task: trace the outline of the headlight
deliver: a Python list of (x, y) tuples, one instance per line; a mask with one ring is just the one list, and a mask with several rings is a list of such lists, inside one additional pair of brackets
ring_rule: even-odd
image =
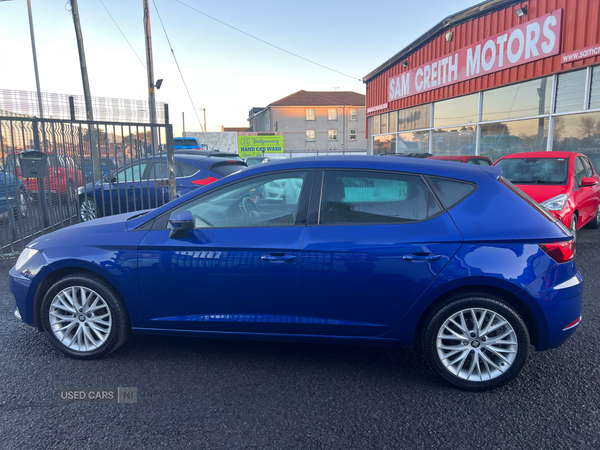
[(25, 248), (21, 253), (15, 265), (15, 270), (18, 272), (22, 271), (21, 270), (25, 265), (34, 255), (38, 253), (38, 250), (36, 249), (29, 248)]
[(561, 194), (556, 196), (541, 203), (541, 206), (550, 211), (559, 211), (564, 208), (568, 198), (568, 194)]
[(77, 191), (78, 195), (83, 195), (85, 191), (85, 187), (82, 186), (82, 187), (77, 188)]

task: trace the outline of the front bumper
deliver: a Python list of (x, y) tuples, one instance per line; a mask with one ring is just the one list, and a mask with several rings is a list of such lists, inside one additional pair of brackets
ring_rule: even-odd
[(10, 291), (12, 292), (15, 299), (16, 306), (14, 312), (16, 317), (26, 324), (34, 326), (34, 316), (32, 308), (28, 305), (33, 305), (33, 301), (29, 302), (27, 297), (30, 293), (31, 280), (17, 272), (13, 266), (9, 273), (9, 283)]

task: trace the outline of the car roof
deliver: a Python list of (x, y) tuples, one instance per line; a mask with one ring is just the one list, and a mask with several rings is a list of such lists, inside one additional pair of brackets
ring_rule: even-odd
[(403, 171), (450, 177), (469, 179), (476, 177), (482, 170), (497, 178), (502, 173), (500, 168), (492, 168), (488, 166), (469, 165), (463, 164), (449, 165), (442, 161), (432, 160), (421, 158), (383, 158), (372, 155), (343, 156), (333, 155), (329, 156), (303, 157), (276, 160), (267, 164), (256, 165), (244, 170), (244, 173), (263, 172), (276, 170), (318, 168), (365, 169)]
[(567, 158), (567, 159), (573, 155), (577, 155), (580, 154), (575, 152), (561, 151), (540, 151), (536, 152), (525, 152), (509, 154), (500, 159), (526, 158)]

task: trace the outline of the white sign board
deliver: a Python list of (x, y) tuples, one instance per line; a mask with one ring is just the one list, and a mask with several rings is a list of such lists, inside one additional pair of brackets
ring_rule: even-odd
[(186, 132), (186, 136), (197, 138), (203, 147), (211, 151), (215, 151), (237, 153), (238, 148), (237, 133), (235, 132)]

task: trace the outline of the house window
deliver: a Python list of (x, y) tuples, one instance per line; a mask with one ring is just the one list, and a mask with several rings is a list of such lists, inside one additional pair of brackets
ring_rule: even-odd
[(332, 129), (328, 130), (328, 140), (331, 141), (337, 141), (337, 129)]
[(306, 130), (306, 142), (314, 142), (315, 140), (315, 131), (314, 129), (312, 130)]
[(351, 129), (350, 132), (350, 140), (352, 141), (356, 141), (357, 139), (357, 130), (355, 129)]
[(314, 108), (312, 109), (306, 109), (306, 118), (307, 122), (309, 120), (314, 121), (315, 119), (315, 110)]
[(350, 112), (350, 120), (354, 121), (357, 120), (357, 109), (351, 109)]
[(330, 108), (332, 109), (328, 109), (328, 120), (337, 120), (337, 108)]

